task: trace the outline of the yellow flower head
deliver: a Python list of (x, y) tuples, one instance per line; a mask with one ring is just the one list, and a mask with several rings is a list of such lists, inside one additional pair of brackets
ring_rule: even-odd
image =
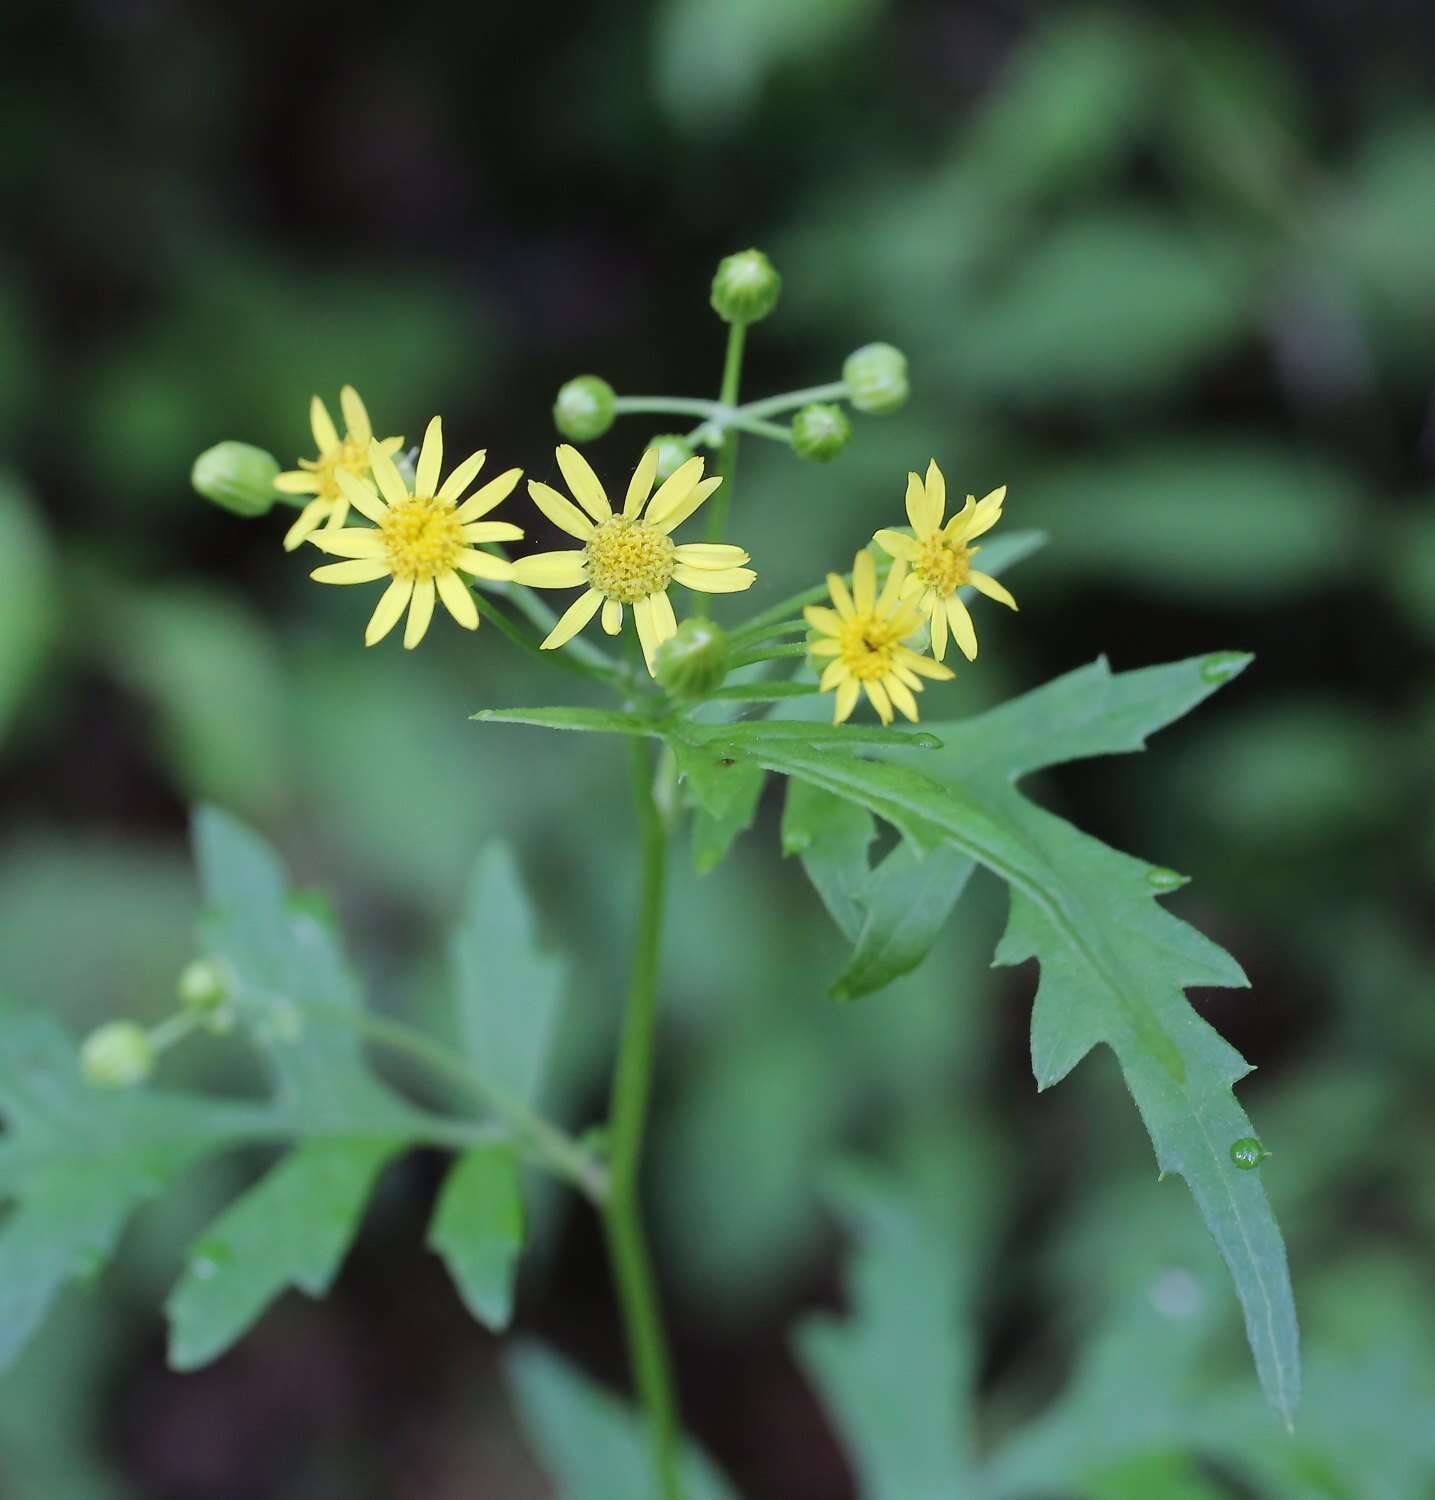
[(930, 461), (924, 483), (915, 472), (909, 473), (905, 508), (915, 536), (894, 530), (879, 530), (873, 539), (892, 557), (907, 563), (912, 569), (903, 586), (903, 598), (918, 599), (920, 609), (930, 620), (933, 655), (940, 661), (945, 657), (949, 624), (952, 635), (968, 660), (975, 660), (978, 648), (972, 617), (955, 592), (965, 584), (1015, 610), (1018, 606), (1010, 593), (991, 576), (971, 567), (971, 559), (980, 548), (968, 545), (1000, 520), (1006, 489), (1000, 486), (978, 502), (969, 494), (964, 508), (943, 525), (946, 497), (945, 479), (935, 460)]
[[(340, 439), (328, 411), (318, 394), (311, 398), (310, 419), (318, 456), (313, 460), (299, 459), (300, 469), (279, 473), (273, 484), (284, 493), (316, 496), (302, 510), (284, 537), (285, 550), (294, 550), (324, 522), (334, 529), (343, 526), (348, 517), (350, 503), (339, 486), (338, 476), (342, 471), (361, 478), (370, 473), (371, 424), (364, 404), (354, 387), (345, 385), (339, 394), (346, 427), (345, 438)], [(387, 456), (402, 447), (402, 436), (385, 438), (379, 446)]]
[(372, 527), (328, 529), (314, 533), (311, 541), (323, 551), (349, 560), (320, 567), (310, 575), (320, 582), (346, 584), (391, 579), (368, 624), (365, 640), (371, 646), (384, 637), (408, 608), (404, 646), (414, 648), (427, 632), (437, 595), (460, 626), (475, 630), (480, 618), (462, 573), (504, 582), (513, 576), (509, 561), (477, 549), (479, 543), (522, 539), (523, 529), (508, 523), (479, 520), (510, 494), (521, 475), (521, 469), (508, 469), (466, 498), (462, 498), (483, 465), (486, 453), (478, 451), (459, 464), (439, 487), (442, 452), (441, 418), (432, 418), (417, 463), (412, 494), (382, 444), (370, 443), (369, 460), (377, 487), (347, 469), (337, 470), (337, 481), (347, 502), (376, 524)]
[(864, 548), (854, 559), (851, 593), (840, 575), (828, 574), (827, 583), (834, 608), (808, 606), (803, 615), (820, 637), (809, 645), (812, 656), (827, 661), (819, 684), (821, 691), (836, 691), (834, 724), (847, 720), (864, 691), (884, 724), (892, 723), (894, 707), (913, 723), (919, 718), (914, 692), (923, 691), (922, 677), (945, 681), (954, 677), (952, 670), (924, 656), (902, 643), (921, 628), (922, 618), (915, 605), (905, 601), (906, 563), (896, 560), (878, 596), (873, 555)]
[(721, 483), (721, 477), (703, 479), (704, 458), (688, 459), (653, 493), (659, 450), (649, 447), (639, 462), (629, 483), (621, 515), (615, 513), (594, 470), (574, 446), (562, 445), (556, 451), (557, 462), (578, 505), (548, 485), (530, 480), (529, 491), (539, 508), (557, 526), (583, 543), (581, 548), (532, 555), (515, 561), (513, 577), (517, 582), (540, 588), (587, 588), (542, 643), (544, 650), (564, 645), (602, 609), (602, 628), (611, 636), (621, 632), (624, 605), (631, 605), (643, 653), (651, 674), (658, 645), (676, 633), (677, 622), (666, 590), (673, 581), (702, 592), (737, 592), (749, 588), (756, 576), (743, 549), (730, 545), (676, 544), (669, 533), (696, 511)]

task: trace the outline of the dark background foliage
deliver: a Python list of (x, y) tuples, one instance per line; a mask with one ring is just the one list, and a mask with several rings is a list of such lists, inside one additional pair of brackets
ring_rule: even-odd
[[(303, 880), (333, 889), (381, 1003), (419, 1019), (445, 1006), (435, 951), (480, 838), (515, 841), (555, 942), (579, 958), (562, 1084), (575, 1120), (594, 1108), (625, 962), (632, 868), (609, 749), (533, 742), (517, 796), (513, 742), (465, 721), (482, 704), (539, 700), (528, 662), (439, 624), (420, 652), (361, 651), (362, 602), (310, 586), (274, 519), (246, 524), (198, 502), (186, 485), (192, 455), (222, 436), (305, 454), (308, 395), (357, 384), (382, 430), (411, 438), (440, 410), (453, 448), (551, 471), (550, 398), (563, 378), (593, 368), (626, 392), (715, 393), (723, 337), (705, 295), (718, 256), (756, 242), (785, 273), (783, 305), (753, 336), (746, 386), (754, 394), (835, 378), (848, 349), (884, 337), (909, 352), (915, 396), (899, 416), (867, 420), (831, 469), (747, 445), (733, 521), (772, 599), (838, 562), (894, 512), (903, 472), (935, 454), (958, 490), (1010, 485), (1010, 523), (1047, 528), (1051, 545), (1013, 580), (1022, 614), (984, 618), (982, 660), (947, 691), (947, 711), (972, 711), (1106, 652), (1123, 669), (1229, 646), (1255, 650), (1257, 666), (1143, 758), (1065, 768), (1040, 793), (1085, 829), (1197, 877), (1175, 906), (1241, 957), (1255, 988), (1201, 997), (1202, 1012), (1262, 1070), (1241, 1094), (1277, 1154), (1264, 1170), (1286, 1222), (1313, 1343), (1360, 1389), (1381, 1329), (1429, 1318), (1434, 1153), (1429, 1096), (1435, 531), (1431, 361), (1435, 324), (1435, 25), (1418, 5), (1035, 6), (834, 0), (666, 0), (552, 8), (412, 2), (396, 8), (11, 0), (3, 24), (0, 288), (0, 984), (82, 1030), (113, 1014), (164, 1015), (195, 911), (183, 844), (188, 803), (210, 797), (277, 837)], [(1023, 1055), (1031, 973), (987, 970), (1002, 896), (978, 883), (928, 966), (888, 993), (841, 1011), (821, 994), (840, 958), (811, 893), (777, 856), (775, 802), (721, 872), (679, 879), (651, 1189), (685, 1399), (695, 1428), (751, 1497), (851, 1494), (841, 1451), (792, 1360), (785, 1328), (804, 1310), (837, 1302), (840, 1244), (813, 1187), (834, 1155), (944, 1136), (1000, 1169), (980, 1233), (992, 1258), (977, 1310), (992, 1442), (1054, 1398), (1099, 1309), (1136, 1295), (1169, 1243), (1141, 1129), (1103, 1060), (1038, 1099)], [(194, 1229), (255, 1164), (228, 1162), (140, 1221), (116, 1271), (74, 1296), (0, 1392), (0, 1493), (21, 1497), (537, 1496), (546, 1492), (502, 1391), (500, 1346), (468, 1320), (422, 1240), (434, 1163), (391, 1172), (339, 1287), (322, 1305), (289, 1298), (244, 1346), (197, 1376), (166, 1372), (156, 1306)], [(599, 1242), (584, 1217), (548, 1203), (518, 1322), (609, 1380), (624, 1379)], [(1258, 1495), (1258, 1467), (1182, 1489), (1070, 1478), (1077, 1494)], [(234, 1059), (202, 1045), (173, 1064), (187, 1081), (232, 1086)], [(630, 463), (649, 431), (629, 418), (595, 449), (600, 466)], [(1256, 1392), (1231, 1341), (1214, 1358)], [(1182, 1219), (1180, 1264), (1209, 1253)]]

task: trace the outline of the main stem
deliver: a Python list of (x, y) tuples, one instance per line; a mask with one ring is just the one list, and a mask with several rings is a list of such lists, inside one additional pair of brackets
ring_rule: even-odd
[(650, 1099), (656, 1036), (657, 990), (668, 834), (652, 790), (653, 768), (644, 740), (634, 737), (629, 747), (633, 797), (638, 818), (642, 865), (639, 912), (632, 981), (614, 1076), (609, 1125), (609, 1181), (603, 1216), (635, 1382), (647, 1423), (654, 1467), (662, 1500), (683, 1500), (678, 1468), (679, 1428), (670, 1361), (642, 1224), (638, 1195), (639, 1168)]

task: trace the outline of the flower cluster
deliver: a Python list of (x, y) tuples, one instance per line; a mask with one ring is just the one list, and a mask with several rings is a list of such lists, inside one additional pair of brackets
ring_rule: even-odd
[[(313, 495), (284, 539), (288, 549), (308, 543), (341, 560), (313, 570), (315, 580), (336, 585), (388, 581), (366, 628), (366, 643), (377, 644), (407, 615), (403, 643), (410, 650), (424, 638), (439, 600), (460, 627), (476, 629), (481, 619), (469, 581), (582, 591), (554, 621), (540, 646), (551, 651), (567, 643), (597, 616), (608, 635), (619, 635), (629, 608), (646, 666), (656, 676), (659, 649), (680, 629), (668, 591), (673, 582), (703, 593), (744, 592), (756, 579), (747, 551), (730, 543), (676, 541), (673, 534), (722, 484), (698, 455), (683, 459), (658, 483), (663, 455), (655, 444), (643, 452), (617, 508), (588, 460), (570, 443), (556, 448), (556, 463), (568, 492), (530, 478), (527, 492), (543, 516), (578, 545), (510, 559), (500, 544), (524, 540), (524, 527), (488, 517), (515, 489), (523, 471), (510, 468), (474, 490), (486, 453), (473, 452), (443, 477), (442, 421), (431, 419), (409, 476), (395, 459), (401, 438), (375, 439), (365, 405), (351, 386), (340, 392), (347, 433), (341, 441), (322, 401), (314, 396), (310, 414), (318, 456), (272, 481), (281, 493)], [(946, 483), (934, 459), (923, 477), (909, 473), (906, 494), (907, 529), (879, 529), (872, 540), (892, 562), (879, 588), (877, 559), (869, 548), (857, 553), (850, 578), (828, 574), (829, 606), (806, 607), (810, 655), (821, 670), (818, 691), (835, 693), (834, 723), (848, 719), (864, 693), (885, 725), (898, 713), (916, 722), (923, 682), (954, 677), (945, 660), (949, 637), (969, 661), (978, 654), (974, 622), (959, 592), (966, 586), (1015, 610), (1015, 599), (994, 577), (973, 567), (977, 539), (1001, 519), (1004, 486), (947, 517)], [(371, 525), (346, 525), (353, 510)]]

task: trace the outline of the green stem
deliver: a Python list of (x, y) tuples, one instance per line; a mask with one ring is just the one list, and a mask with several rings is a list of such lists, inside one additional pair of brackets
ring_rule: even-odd
[[(527, 653), (561, 669), (623, 689), (628, 685), (628, 675), (600, 651), (598, 664), (570, 649), (577, 644), (576, 639), (561, 651), (544, 651), (538, 640), (521, 629), (480, 590), (474, 588), (473, 595), (479, 614), (491, 622), (514, 644)], [(526, 590), (514, 589), (512, 598), (518, 603)], [(535, 623), (544, 628), (539, 618)]]
[(646, 1420), (661, 1500), (683, 1500), (678, 1468), (678, 1420), (669, 1355), (640, 1216), (638, 1178), (649, 1105), (656, 1039), (657, 983), (663, 915), (667, 830), (653, 795), (653, 766), (642, 739), (630, 740), (630, 769), (641, 844), (642, 875), (632, 983), (614, 1074), (609, 1127), (609, 1181), (603, 1216), (636, 1387)]
[[(602, 1165), (576, 1141), (536, 1113), (529, 1106), (488, 1082), (462, 1059), (420, 1031), (393, 1020), (367, 1014), (346, 1013), (333, 1019), (347, 1021), (363, 1036), (409, 1058), (464, 1088), (477, 1102), (507, 1123), (517, 1144), (538, 1163), (575, 1186), (596, 1203), (600, 1203), (609, 1189)], [(318, 1008), (305, 1006), (305, 1014), (314, 1014)]]
[(815, 402), (845, 399), (850, 394), (845, 381), (837, 381), (785, 393), (746, 404), (739, 410), (748, 418), (758, 418), (789, 410)]

